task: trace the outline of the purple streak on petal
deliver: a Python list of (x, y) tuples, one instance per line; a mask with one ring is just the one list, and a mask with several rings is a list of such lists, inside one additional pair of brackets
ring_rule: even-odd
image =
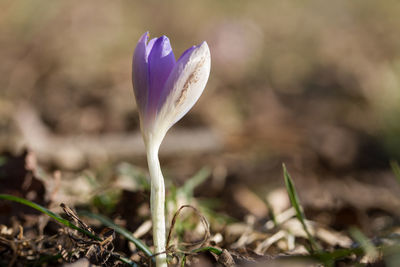
[(162, 36), (156, 40), (152, 47), (151, 51), (148, 57), (149, 67), (149, 89), (148, 104), (146, 108), (146, 112), (151, 116), (155, 115), (157, 111), (160, 98), (165, 83), (175, 64), (175, 59), (169, 40), (166, 36)]
[(146, 44), (148, 39), (148, 32), (146, 32), (140, 38), (134, 52), (133, 59), (132, 74), (132, 78), (134, 90), (136, 101), (140, 114), (143, 114), (145, 109), (148, 96), (148, 91), (149, 85), (148, 81), (149, 77), (148, 72), (148, 56), (147, 47), (150, 46)]
[(182, 58), (187, 54), (192, 52), (196, 47), (197, 46), (193, 46), (184, 51), (178, 60), (178, 63), (181, 59)]

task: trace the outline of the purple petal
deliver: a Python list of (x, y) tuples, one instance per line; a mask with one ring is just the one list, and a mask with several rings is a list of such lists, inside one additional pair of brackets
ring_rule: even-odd
[(187, 54), (192, 52), (196, 47), (197, 46), (193, 46), (184, 51), (178, 60), (178, 62)]
[(147, 57), (148, 57), (152, 49), (155, 42), (156, 42), (157, 38), (154, 38), (150, 40), (146, 46), (146, 53)]
[(148, 57), (149, 79), (149, 90), (148, 101), (146, 111), (149, 114), (155, 115), (157, 111), (160, 98), (165, 83), (175, 64), (175, 59), (169, 40), (166, 36), (162, 36), (156, 40), (152, 46), (151, 51)]
[(132, 76), (133, 85), (136, 101), (140, 114), (143, 114), (145, 109), (148, 96), (148, 90), (149, 86), (148, 79), (149, 79), (148, 74), (148, 56), (147, 47), (150, 46), (146, 44), (148, 39), (148, 31), (141, 36), (135, 49), (133, 57)]

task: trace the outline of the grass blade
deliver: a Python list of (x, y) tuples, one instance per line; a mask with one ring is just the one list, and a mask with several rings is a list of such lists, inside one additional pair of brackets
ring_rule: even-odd
[(292, 180), (286, 168), (285, 164), (281, 165), (283, 166), (284, 180), (291, 204), (294, 208), (296, 212), (296, 216), (297, 218), (300, 222), (304, 230), (305, 231), (313, 249), (320, 250), (320, 247), (315, 240), (312, 235), (311, 235), (305, 222), (305, 216), (303, 212), (303, 210), (300, 205), (299, 199)]
[(124, 263), (127, 264), (132, 267), (138, 267), (138, 265), (136, 263), (132, 261), (127, 258), (123, 257), (119, 257), (119, 260)]
[(40, 205), (25, 199), (21, 198), (11, 195), (4, 194), (0, 194), (0, 199), (16, 202), (30, 207), (39, 211), (40, 212), (45, 214), (49, 216), (60, 223), (70, 228), (78, 231), (96, 240), (100, 241), (103, 240), (99, 237), (95, 235), (84, 229), (82, 229), (77, 226), (73, 224), (69, 221), (63, 218), (51, 211)]
[(211, 252), (219, 256), (220, 255), (222, 254), (222, 250), (219, 249), (214, 247), (206, 246), (208, 247), (202, 247), (192, 250), (191, 253), (195, 253), (207, 251)]
[[(77, 226), (73, 224), (71, 222), (65, 219), (56, 214), (57, 214), (40, 205), (30, 201), (22, 198), (20, 198), (12, 195), (0, 194), (0, 199), (12, 201), (28, 206), (39, 211), (40, 212), (47, 215), (60, 223), (72, 229), (76, 230), (96, 240), (102, 241), (102, 239), (101, 238), (84, 229), (80, 228)], [(150, 252), (150, 257), (152, 253), (151, 252), (144, 244), (141, 243), (139, 240), (136, 240), (136, 242), (140, 243), (140, 244), (138, 244), (134, 242), (140, 250), (140, 249), (146, 253), (147, 256), (148, 252)], [(128, 259), (124, 257), (119, 257), (119, 260), (131, 266), (138, 266), (133, 262)], [(114, 225), (110, 220), (108, 224), (107, 223), (105, 223), (106, 221), (103, 222), (105, 225), (112, 227), (118, 232), (120, 233), (118, 230), (125, 230), (117, 226), (117, 227), (113, 227)], [(44, 260), (61, 257), (61, 255), (49, 256), (50, 257), (44, 258)], [(102, 218), (102, 220), (109, 220), (105, 218)], [(116, 228), (118, 227), (119, 229), (117, 230)], [(96, 215), (101, 217), (100, 215)], [(99, 219), (99, 218), (96, 218), (96, 219)]]
[(132, 233), (116, 224), (111, 220), (101, 215), (92, 213), (87, 211), (82, 211), (77, 214), (84, 216), (95, 219), (99, 221), (106, 226), (111, 228), (115, 230), (115, 231), (123, 236), (128, 240), (136, 245), (136, 247), (145, 253), (148, 257), (152, 257), (153, 254), (151, 250), (140, 240), (135, 238)]
[(185, 182), (183, 186), (179, 190), (185, 194), (189, 197), (193, 197), (193, 192), (197, 186), (198, 186), (204, 182), (210, 175), (211, 174), (211, 170), (209, 168), (205, 167), (200, 170), (192, 177)]
[(360, 256), (363, 255), (363, 249), (361, 248), (349, 248), (347, 249), (339, 249), (332, 251), (324, 251), (322, 250), (318, 251), (311, 255), (292, 255), (278, 256), (277, 259), (286, 260), (291, 260), (298, 263), (298, 262), (308, 260), (313, 260), (318, 262), (322, 264), (327, 267), (331, 266), (335, 266), (335, 262), (339, 260), (343, 259), (352, 255)]
[(400, 166), (398, 162), (393, 160), (394, 161), (390, 161), (390, 165), (397, 181), (400, 185)]
[(359, 229), (355, 228), (351, 228), (349, 231), (352, 237), (360, 246), (370, 258), (374, 260), (375, 259), (378, 257), (378, 252), (374, 245), (372, 243)]

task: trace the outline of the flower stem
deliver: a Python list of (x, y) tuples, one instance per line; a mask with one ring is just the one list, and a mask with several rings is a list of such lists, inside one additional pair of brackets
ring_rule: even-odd
[(162, 253), (156, 256), (156, 267), (167, 267), (165, 248), (166, 244), (165, 213), (165, 194), (164, 179), (162, 174), (158, 157), (158, 147), (148, 143), (147, 150), (147, 158), (149, 170), (151, 178), (151, 204), (150, 202), (151, 209), (153, 229), (153, 239), (155, 250), (155, 254)]

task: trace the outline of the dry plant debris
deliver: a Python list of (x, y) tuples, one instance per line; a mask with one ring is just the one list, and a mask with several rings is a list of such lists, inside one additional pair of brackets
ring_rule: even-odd
[[(400, 231), (395, 227), (395, 214), (381, 213), (363, 214), (369, 216), (375, 239), (369, 240), (362, 236), (355, 237), (337, 227), (333, 218), (343, 212), (340, 208), (329, 216), (322, 210), (305, 220), (305, 224), (311, 234), (323, 249), (310, 254), (310, 245), (307, 234), (296, 216), (296, 210), (288, 204), (281, 188), (271, 191), (271, 195), (260, 197), (248, 187), (242, 187), (237, 184), (232, 185), (227, 190), (238, 194), (232, 199), (231, 207), (224, 211), (226, 216), (221, 216), (217, 210), (213, 211), (203, 204), (201, 198), (195, 197), (194, 190), (208, 179), (208, 171), (187, 181), (188, 184), (171, 191), (169, 207), (177, 207), (178, 203), (193, 203), (178, 207), (171, 218), (169, 229), (167, 254), (171, 265), (204, 266), (218, 265), (225, 266), (291, 266), (293, 259), (301, 266), (317, 266), (317, 263), (351, 265), (358, 262), (379, 264), (384, 259), (392, 259), (400, 240), (396, 236)], [(92, 237), (81, 232), (55, 223), (45, 215), (36, 212), (29, 208), (0, 200), (0, 216), (2, 220), (0, 228), (0, 263), (6, 266), (24, 266), (28, 264), (59, 266), (63, 264), (77, 262), (102, 266), (125, 266), (129, 262), (142, 266), (152, 266), (152, 259), (113, 228), (103, 227), (102, 223), (84, 215), (78, 215), (70, 205), (61, 204), (61, 208), (68, 221), (92, 234)], [(89, 186), (85, 192), (96, 199), (106, 201), (108, 193), (117, 198), (117, 202), (105, 202), (94, 209), (97, 213), (111, 204), (109, 216), (115, 218), (114, 223), (131, 231), (132, 238), (140, 238), (144, 244), (151, 244), (151, 223), (149, 219), (148, 194), (141, 172), (125, 164), (122, 178), (125, 182), (130, 175), (134, 175), (136, 180), (128, 191), (121, 189), (119, 178), (121, 165), (114, 170), (118, 175), (111, 175), (112, 182), (108, 182), (108, 188)], [(1, 193), (23, 192), (22, 197), (34, 199), (45, 206), (57, 209), (56, 204), (62, 192), (59, 181), (61, 173), (50, 175), (38, 167), (31, 152), (27, 152), (18, 157), (8, 156), (8, 162), (0, 167), (5, 171), (11, 166), (19, 166), (23, 171), (17, 174), (23, 184), (5, 183), (5, 179), (0, 180), (3, 184)], [(248, 204), (250, 199), (256, 199), (257, 206), (262, 207), (262, 213), (258, 213)], [(93, 203), (75, 202), (76, 208), (93, 209)], [(372, 254), (364, 253), (364, 244), (371, 244), (378, 253)], [(244, 211), (245, 216), (239, 220), (229, 216), (230, 212), (235, 217), (237, 207)], [(114, 188), (122, 192), (114, 196)], [(45, 189), (44, 193), (36, 193)]]

